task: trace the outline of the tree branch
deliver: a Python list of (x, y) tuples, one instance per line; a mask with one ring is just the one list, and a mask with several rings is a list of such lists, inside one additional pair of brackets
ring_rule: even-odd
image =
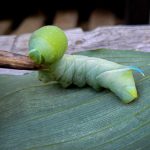
[(0, 50), (0, 68), (16, 69), (21, 70), (39, 70), (43, 68), (41, 65), (38, 65), (33, 62), (28, 56), (23, 55), (10, 52), (6, 51)]

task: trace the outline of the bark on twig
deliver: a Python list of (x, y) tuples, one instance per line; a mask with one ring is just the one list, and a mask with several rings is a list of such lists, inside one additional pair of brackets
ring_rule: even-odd
[(6, 51), (4, 51), (0, 50), (0, 68), (16, 69), (21, 70), (37, 70), (42, 69), (42, 66), (40, 65), (35, 64), (28, 56), (18, 54)]

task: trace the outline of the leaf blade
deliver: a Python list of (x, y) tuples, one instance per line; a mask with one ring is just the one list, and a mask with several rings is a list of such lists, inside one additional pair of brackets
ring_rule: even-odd
[[(92, 56), (101, 56), (120, 63), (127, 60), (127, 64), (131, 65), (129, 61), (132, 56), (137, 57), (137, 67), (143, 64), (142, 70), (143, 69), (146, 76), (144, 78), (135, 73), (136, 84), (140, 95), (139, 99), (132, 103), (127, 105), (121, 103), (115, 95), (107, 90), (97, 92), (88, 87), (82, 89), (74, 87), (75, 88), (64, 89), (55, 83), (44, 85), (36, 79), (36, 73), (20, 76), (0, 76), (0, 144), (0, 149), (12, 149), (16, 150), (25, 149), (34, 149), (38, 150), (49, 149), (55, 150), (62, 149), (68, 150), (72, 149), (75, 150), (86, 149), (84, 150), (93, 149), (121, 149), (134, 149), (138, 148), (145, 149), (144, 147), (150, 147), (148, 140), (150, 137), (150, 97), (149, 93), (150, 89), (150, 72), (149, 65), (150, 61), (148, 53), (132, 51), (125, 52), (119, 51), (101, 51), (99, 50), (94, 52), (90, 51), (83, 53)], [(77, 54), (83, 54), (82, 52)]]

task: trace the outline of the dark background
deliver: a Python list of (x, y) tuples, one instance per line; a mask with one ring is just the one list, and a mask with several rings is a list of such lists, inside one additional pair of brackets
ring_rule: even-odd
[(130, 25), (134, 25), (149, 24), (149, 16), (150, 4), (149, 0), (39, 0), (21, 0), (19, 1), (15, 0), (9, 1), (5, 0), (1, 6), (0, 13), (0, 20), (7, 19), (13, 19), (12, 28), (13, 29), (17, 28), (24, 18), (31, 15), (35, 14), (39, 11), (43, 13), (46, 17), (45, 22), (45, 24), (52, 24), (53, 22), (54, 17), (57, 10), (62, 10), (73, 9), (77, 10), (79, 15), (78, 20), (78, 25), (82, 22), (88, 21), (89, 17), (89, 16), (94, 9), (103, 9), (111, 11), (117, 17), (124, 20), (124, 24)]

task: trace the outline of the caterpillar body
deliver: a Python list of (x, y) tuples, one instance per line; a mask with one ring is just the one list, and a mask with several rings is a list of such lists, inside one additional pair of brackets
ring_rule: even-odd
[(128, 103), (132, 101), (138, 97), (133, 75), (131, 70), (135, 70), (143, 74), (143, 73), (139, 68), (126, 66), (113, 62), (103, 59), (98, 58), (79, 55), (69, 55), (67, 54), (63, 55), (67, 47), (67, 39), (65, 34), (62, 30), (57, 27), (53, 26), (46, 26), (34, 32), (29, 41), (29, 55), (32, 60), (39, 64), (45, 65), (45, 69), (39, 71), (39, 79), (44, 82), (57, 81), (65, 88), (73, 84), (77, 85), (79, 87), (83, 87), (87, 84), (99, 92), (102, 88), (106, 88), (110, 90), (116, 94), (124, 103)]
[[(76, 55), (67, 55), (66, 53), (62, 59), (56, 62), (49, 66), (47, 66), (48, 69), (41, 71), (39, 71), (39, 79), (43, 81), (43, 82), (56, 81), (61, 84), (65, 88), (73, 84), (77, 85), (78, 87), (82, 87), (86, 85), (86, 84), (90, 86), (96, 90), (100, 90), (102, 87), (110, 89), (112, 91), (118, 96), (126, 103), (130, 102), (131, 101), (137, 97), (137, 94), (135, 85), (134, 80), (131, 69), (126, 66), (121, 65), (113, 62), (102, 59), (91, 57)], [(120, 93), (120, 89), (122, 90)]]

